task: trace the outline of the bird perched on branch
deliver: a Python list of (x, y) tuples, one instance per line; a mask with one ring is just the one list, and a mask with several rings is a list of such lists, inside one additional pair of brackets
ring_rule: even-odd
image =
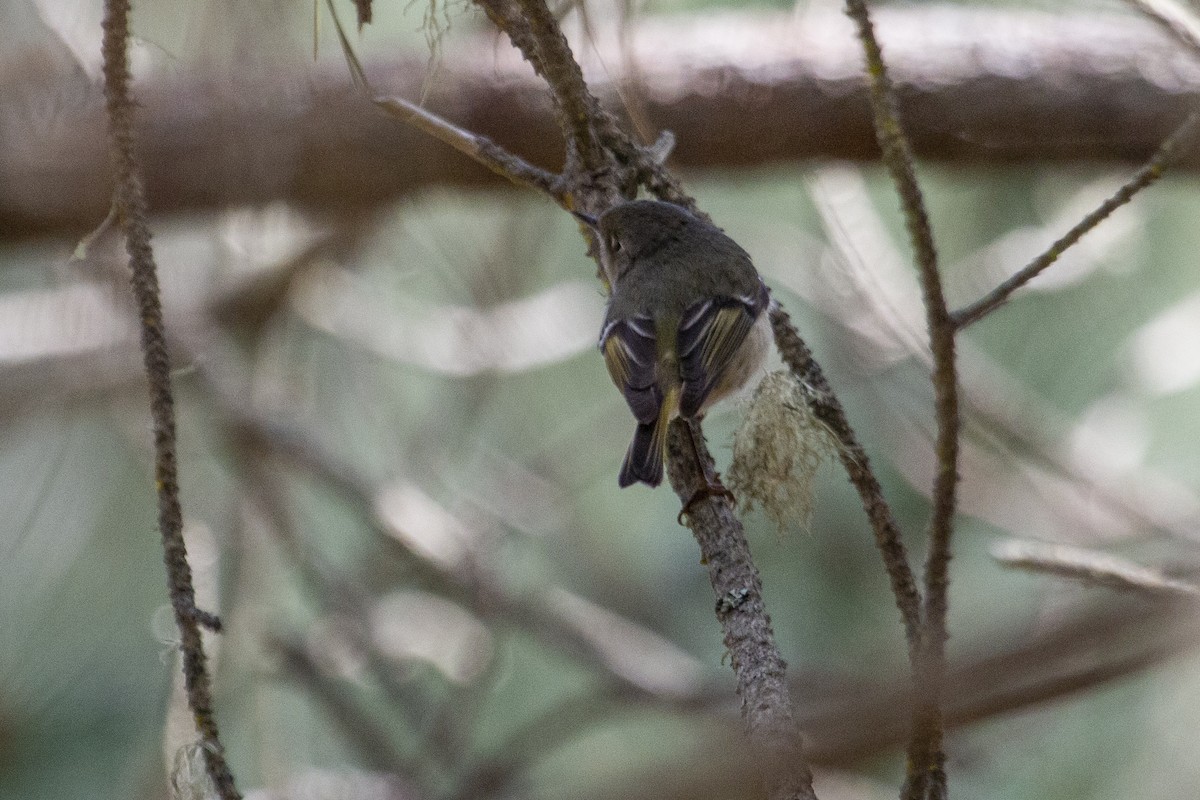
[[(710, 406), (741, 388), (763, 366), (771, 338), (768, 316), (769, 293), (746, 252), (719, 229), (677, 205), (659, 201), (643, 200), (620, 203), (596, 218), (576, 213), (596, 233), (603, 269), (612, 289), (599, 342), (610, 376), (626, 400), (638, 424), (618, 477), (621, 488), (640, 481), (656, 487), (662, 480), (667, 428), (672, 418), (699, 419)], [(729, 494), (714, 476), (706, 476), (707, 493)]]

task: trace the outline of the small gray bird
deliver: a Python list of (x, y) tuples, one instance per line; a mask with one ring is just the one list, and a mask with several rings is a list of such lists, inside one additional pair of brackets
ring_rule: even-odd
[[(625, 398), (638, 424), (618, 477), (621, 488), (640, 481), (654, 487), (662, 481), (667, 428), (672, 418), (698, 419), (713, 404), (741, 388), (763, 366), (771, 339), (768, 315), (769, 293), (746, 252), (722, 231), (679, 206), (661, 201), (640, 200), (617, 204), (596, 219), (580, 214), (576, 215), (595, 230), (601, 250), (601, 260), (612, 289), (599, 342), (611, 378)], [(728, 493), (718, 483), (709, 490)]]

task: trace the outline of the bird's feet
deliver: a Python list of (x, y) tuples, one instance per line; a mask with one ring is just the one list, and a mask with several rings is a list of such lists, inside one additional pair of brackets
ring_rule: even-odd
[(680, 511), (677, 518), (678, 524), (683, 525), (685, 516), (690, 516), (691, 512), (698, 504), (711, 497), (718, 496), (726, 498), (736, 508), (737, 500), (734, 494), (721, 483), (719, 474), (714, 474), (711, 479), (706, 477), (702, 484), (696, 489)]

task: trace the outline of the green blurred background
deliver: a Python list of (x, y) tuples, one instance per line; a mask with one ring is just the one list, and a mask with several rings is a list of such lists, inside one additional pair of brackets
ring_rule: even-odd
[[(180, 329), (176, 379), (187, 534), (203, 604), (221, 612), (228, 632), (211, 640), (219, 721), (240, 787), (255, 797), (757, 797), (749, 778), (684, 790), (731, 753), (740, 723), (706, 574), (669, 490), (617, 489), (615, 476), (633, 425), (593, 346), (604, 298), (572, 219), (529, 191), (442, 189), (411, 194), (350, 225), (276, 204), (156, 219), (155, 242), (170, 324)], [(1116, 625), (1112, 640), (1059, 642), (1070, 657), (1022, 662), (1032, 677), (1135, 661), (1123, 672), (988, 713), (950, 734), (948, 766), (955, 798), (1193, 798), (1200, 790), (1197, 659), (1188, 650), (1187, 616), (1147, 601), (1001, 568), (988, 548), (1012, 537), (1104, 549), (1187, 575), (1193, 569), (1200, 392), (1187, 360), (1200, 351), (1195, 178), (1171, 176), (1119, 212), (1042, 282), (968, 333), (962, 351), (969, 423), (951, 595), (951, 658), (977, 664), (1093, 613)], [(171, 691), (177, 668), (152, 496), (148, 412), (118, 288), (121, 246), (108, 235), (72, 262), (77, 239), (6, 240), (0, 246), (4, 409), (0, 443), (0, 798), (161, 798), (188, 726)], [(923, 553), (932, 397), (915, 342), (923, 329), (897, 205), (881, 169), (834, 162), (684, 174), (702, 209), (748, 250), (828, 372), (878, 470), (916, 557)], [(879, 724), (853, 698), (902, 692), (906, 673), (903, 634), (863, 512), (837, 464), (819, 473), (813, 519), (780, 534), (758, 511), (745, 516), (779, 641), (798, 683), (799, 711), (847, 708), (849, 732)], [(1131, 173), (1132, 167), (1058, 164), (962, 168), (943, 163), (920, 168), (952, 299), (961, 304), (1037, 253)], [(311, 4), (134, 3), (139, 53), (171, 75), (229, 57), (230, 30), (264, 32), (259, 58), (303, 65), (311, 46)], [(894, 797), (903, 766), (894, 742), (849, 747), (818, 773), (821, 797)], [(18, 2), (1, 12), (11, 43), (80, 35), (100, 19), (97, 3)], [(423, 4), (385, 3), (355, 43), (365, 57), (424, 48)], [(261, 320), (240, 311), (204, 318), (231, 287), (284, 274)], [(742, 411), (737, 403), (711, 415), (705, 430), (722, 469)], [(324, 476), (247, 434), (253, 426), (327, 459)], [(595, 647), (580, 657), (523, 604), (547, 613)], [(451, 6), (448, 42), (485, 27), (478, 14)], [(701, 14), (715, 2), (649, 2), (638, 13)], [(1004, 671), (962, 690), (977, 695), (1023, 676)], [(321, 60), (340, 59), (327, 18), (320, 36)], [(1118, 6), (1089, 4), (1074, 9), (1119, 14)], [(819, 743), (829, 727), (806, 730)]]

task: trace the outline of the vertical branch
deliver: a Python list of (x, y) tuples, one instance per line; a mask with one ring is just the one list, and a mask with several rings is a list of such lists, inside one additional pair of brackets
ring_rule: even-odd
[(131, 270), (131, 283), (139, 313), (144, 364), (150, 388), (153, 425), (158, 519), (173, 611), (180, 636), (186, 695), (203, 746), (206, 769), (222, 800), (237, 800), (241, 797), (225, 759), (212, 706), (211, 690), (200, 625), (219, 630), (218, 618), (198, 609), (182, 531), (183, 523), (177, 471), (174, 408), (169, 361), (158, 283), (147, 221), (147, 208), (134, 151), (128, 58), (130, 0), (106, 0), (102, 47), (105, 93), (111, 140), (111, 155), (117, 179), (114, 206), (123, 228)]
[(905, 794), (907, 798), (944, 797), (946, 792), (940, 704), (945, 664), (946, 619), (948, 608), (948, 575), (956, 498), (960, 422), (955, 359), (955, 324), (945, 301), (930, 224), (916, 178), (912, 154), (900, 124), (895, 95), (869, 15), (865, 0), (847, 0), (847, 13), (857, 24), (870, 78), (873, 117), (883, 158), (899, 195), (916, 260), (923, 291), (933, 362), (932, 380), (935, 396), (937, 473), (933, 482), (929, 546), (924, 575), (925, 592), (917, 691)]
[[(752, 560), (743, 527), (726, 500), (713, 498), (695, 505), (685, 517), (699, 545), (716, 598), (716, 613), (735, 675), (744, 726), (756, 756), (761, 759), (770, 800), (815, 800), (811, 771), (805, 759), (799, 729), (792, 714), (790, 694), (786, 680), (786, 665), (776, 643), (764, 602), (759, 574)], [(688, 502), (697, 483), (704, 480), (702, 468), (690, 455), (688, 423), (676, 419), (669, 431), (668, 476), (681, 502)], [(712, 465), (701, 434), (694, 437), (698, 457)]]

